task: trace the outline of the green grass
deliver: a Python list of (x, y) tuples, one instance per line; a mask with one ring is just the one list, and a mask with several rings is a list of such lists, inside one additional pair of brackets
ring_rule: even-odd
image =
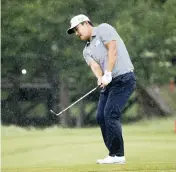
[(162, 119), (163, 120), (154, 119), (150, 121), (143, 121), (139, 123), (124, 126), (123, 130), (125, 143), (126, 157), (127, 163), (123, 165), (99, 165), (95, 164), (97, 159), (105, 157), (108, 153), (104, 145), (101, 137), (99, 128), (73, 129), (64, 129), (56, 127), (40, 130), (29, 128), (28, 130), (19, 128), (13, 126), (7, 127), (1, 126), (2, 138), (2, 171), (5, 172), (114, 172), (118, 171), (127, 172), (162, 172), (166, 171), (171, 172), (176, 172), (176, 133), (174, 133), (174, 121), (176, 118)]

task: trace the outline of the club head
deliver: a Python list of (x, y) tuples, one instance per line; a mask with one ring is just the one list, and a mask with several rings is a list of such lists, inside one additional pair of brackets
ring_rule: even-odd
[(50, 110), (50, 112), (56, 115), (56, 113), (52, 110)]

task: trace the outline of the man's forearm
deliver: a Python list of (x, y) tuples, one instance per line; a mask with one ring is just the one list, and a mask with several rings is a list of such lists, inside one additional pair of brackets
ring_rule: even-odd
[(103, 73), (100, 67), (101, 66), (96, 65), (98, 66), (91, 66), (91, 69), (94, 74), (97, 78), (97, 79), (101, 77), (102, 77)]
[(112, 72), (113, 69), (116, 61), (117, 59), (117, 46), (116, 41), (112, 41), (106, 44), (106, 45), (108, 52), (108, 59), (106, 69), (107, 72)]
[(115, 51), (113, 51), (109, 50), (108, 53), (108, 59), (107, 66), (106, 70), (109, 72), (112, 72), (114, 66), (117, 59), (117, 56)]

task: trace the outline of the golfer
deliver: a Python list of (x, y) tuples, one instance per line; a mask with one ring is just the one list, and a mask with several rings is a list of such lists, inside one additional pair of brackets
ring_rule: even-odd
[(109, 152), (109, 155), (103, 159), (96, 160), (98, 164), (121, 164), (125, 163), (124, 147), (124, 143), (122, 133), (121, 123), (120, 121), (122, 112), (129, 98), (135, 89), (136, 83), (134, 72), (133, 73), (134, 68), (125, 45), (123, 41), (117, 32), (114, 27), (106, 23), (101, 24), (97, 27), (94, 27), (92, 23), (88, 17), (82, 14), (80, 14), (72, 18), (70, 22), (71, 26), (67, 31), (68, 35), (74, 33), (82, 40), (87, 42), (83, 51), (83, 55), (85, 60), (90, 67), (97, 79), (98, 85), (100, 85), (101, 89), (97, 111), (97, 121), (100, 126), (104, 142)]

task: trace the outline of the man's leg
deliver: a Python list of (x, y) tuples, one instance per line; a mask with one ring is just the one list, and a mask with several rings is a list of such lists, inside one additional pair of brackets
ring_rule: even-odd
[(108, 95), (105, 90), (102, 90), (100, 94), (98, 106), (97, 111), (97, 121), (100, 126), (103, 138), (105, 144), (109, 151), (107, 140), (106, 131), (106, 127), (104, 117), (104, 110), (106, 103)]
[(132, 77), (132, 79), (125, 81), (125, 83), (121, 82), (114, 83), (109, 90), (108, 98), (106, 104), (104, 111), (105, 121), (106, 128), (107, 130), (108, 146), (110, 151), (109, 155), (112, 156), (116, 155), (117, 156), (124, 156), (124, 146), (122, 132), (120, 119), (121, 117), (121, 113), (123, 110), (129, 98), (133, 92), (135, 87), (135, 81)]

